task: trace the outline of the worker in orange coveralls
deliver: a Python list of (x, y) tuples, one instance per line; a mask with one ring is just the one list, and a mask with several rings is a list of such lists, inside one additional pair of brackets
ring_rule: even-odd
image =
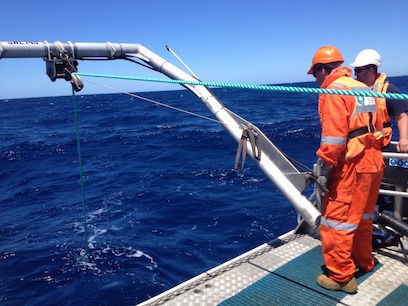
[[(384, 163), (381, 151), (383, 139), (382, 131), (375, 131), (377, 116), (375, 99), (371, 97), (365, 97), (331, 94), (320, 94), (319, 101), (319, 113), (322, 129), (320, 149), (316, 152), (318, 159), (316, 164), (320, 167), (318, 173), (317, 184), (326, 192), (323, 203), (320, 230), (323, 256), (328, 273), (317, 276), (317, 283), (322, 287), (332, 290), (340, 290), (350, 293), (357, 293), (357, 284), (354, 275), (357, 268), (365, 272), (373, 271), (374, 259), (372, 255), (372, 216), (378, 195), (384, 167)], [(340, 65), (345, 61), (338, 49), (332, 46), (324, 46), (317, 50), (313, 58), (308, 74), (313, 74), (321, 88), (340, 90), (366, 91), (370, 90), (366, 85), (352, 78), (352, 70)]]
[[(397, 100), (381, 98), (377, 98), (377, 108), (382, 118), (378, 122), (384, 131), (384, 146), (389, 146), (392, 137), (391, 116), (395, 118), (399, 133), (399, 140), (396, 147), (397, 152), (408, 153), (408, 101), (404, 100)], [(369, 86), (374, 92), (389, 93), (400, 93), (399, 89), (393, 84), (389, 82), (385, 73), (379, 73), (378, 70), (381, 64), (381, 57), (378, 52), (372, 49), (365, 49), (358, 54), (354, 62), (349, 66), (355, 66), (354, 70), (357, 80)]]

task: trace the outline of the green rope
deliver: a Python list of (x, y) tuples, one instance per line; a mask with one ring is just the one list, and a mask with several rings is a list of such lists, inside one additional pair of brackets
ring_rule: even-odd
[(109, 78), (129, 80), (153, 82), (182, 84), (187, 85), (197, 85), (213, 87), (233, 88), (255, 90), (276, 91), (287, 92), (325, 94), (333, 94), (355, 96), (359, 96), (391, 99), (400, 100), (408, 100), (408, 94), (392, 93), (384, 93), (368, 91), (338, 90), (317, 88), (301, 87), (270, 85), (243, 84), (231, 83), (208, 82), (181, 80), (150, 78), (126, 76), (112, 75), (88, 73), (75, 72), (74, 75), (104, 78)]
[(85, 202), (84, 184), (83, 175), (82, 161), (81, 156), (80, 137), (79, 134), (79, 126), (77, 112), (77, 106), (75, 93), (73, 85), (72, 87), (72, 92), (73, 100), (74, 112), (76, 128), (76, 133), (77, 143), (78, 153), (79, 169), (80, 175), (81, 189), (83, 208), (84, 229), (85, 233), (85, 253), (87, 260), (89, 260), (88, 241), (87, 212)]

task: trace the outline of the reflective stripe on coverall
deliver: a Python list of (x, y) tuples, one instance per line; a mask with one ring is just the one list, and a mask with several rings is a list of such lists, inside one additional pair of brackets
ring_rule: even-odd
[[(319, 113), (322, 125), (322, 138), (320, 147), (316, 154), (326, 162), (333, 165), (327, 184), (328, 194), (324, 200), (320, 230), (323, 256), (330, 278), (337, 282), (347, 282), (353, 277), (356, 266), (365, 271), (371, 271), (374, 265), (374, 261), (371, 254), (372, 248), (372, 216), (378, 196), (384, 165), (381, 150), (383, 133), (371, 131), (376, 124), (377, 116), (374, 98), (334, 95), (320, 95), (319, 104)], [(340, 67), (333, 70), (323, 84), (321, 88), (338, 89), (369, 90), (366, 85), (351, 78), (351, 70), (345, 67)], [(349, 138), (350, 132), (358, 130), (366, 127), (368, 132)]]
[[(390, 142), (392, 137), (391, 118), (387, 110), (386, 105), (386, 98), (376, 98), (377, 105), (378, 117), (376, 129), (379, 130), (383, 129), (384, 135), (383, 143), (383, 147), (388, 145)], [(386, 74), (381, 73), (379, 77), (375, 81), (375, 83), (373, 87), (373, 91), (376, 92), (386, 93), (388, 88), (389, 82), (386, 82)]]

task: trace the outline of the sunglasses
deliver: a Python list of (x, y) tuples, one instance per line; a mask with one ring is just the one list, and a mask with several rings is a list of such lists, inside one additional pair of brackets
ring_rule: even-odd
[(317, 78), (316, 77), (317, 72), (321, 70), (322, 68), (322, 66), (320, 65), (316, 65), (313, 69), (313, 73), (312, 71), (313, 77)]
[(368, 67), (357, 67), (359, 68), (355, 68), (354, 71), (357, 75), (358, 74), (370, 68)]

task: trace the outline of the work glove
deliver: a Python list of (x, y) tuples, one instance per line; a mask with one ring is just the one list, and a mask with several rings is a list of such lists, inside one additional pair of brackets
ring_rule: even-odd
[(324, 160), (320, 158), (318, 158), (316, 162), (316, 173), (317, 177), (316, 182), (319, 193), (323, 196), (328, 193), (328, 189), (326, 187), (328, 179), (332, 166), (324, 162)]

